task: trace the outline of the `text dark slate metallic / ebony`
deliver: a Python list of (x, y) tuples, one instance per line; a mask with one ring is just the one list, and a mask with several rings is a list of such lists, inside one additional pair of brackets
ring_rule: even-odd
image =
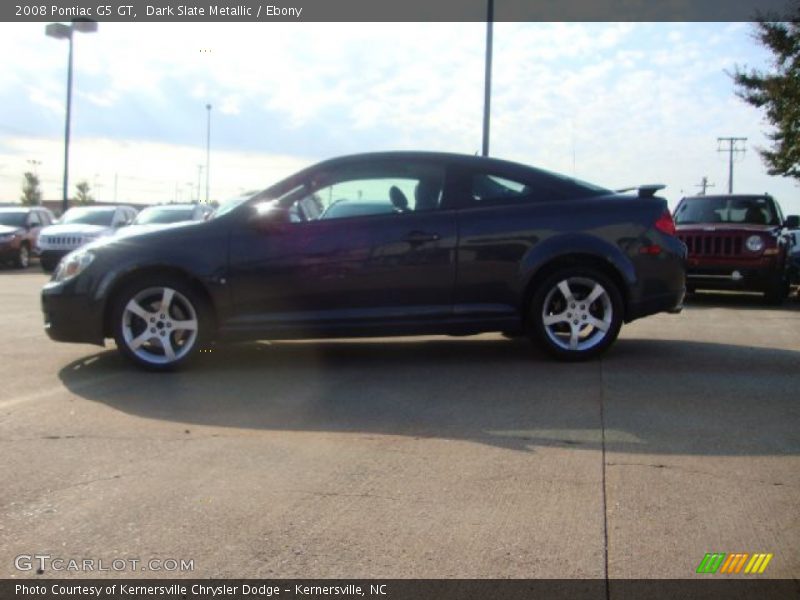
[(662, 311), (678, 312), (683, 301), (686, 249), (678, 239), (666, 202), (646, 190), (637, 196), (621, 194), (543, 170), (495, 159), (441, 153), (397, 152), (349, 156), (318, 163), (266, 189), (224, 203), (208, 221), (179, 224), (128, 236), (112, 236), (88, 245), (66, 256), (41, 294), (46, 330), (53, 340), (102, 344), (113, 337), (121, 352), (139, 366), (160, 371), (180, 365), (211, 340), (283, 339), (438, 334), (461, 335), (491, 332), (530, 336), (554, 357), (570, 360), (589, 358), (606, 350), (614, 342), (623, 323)]

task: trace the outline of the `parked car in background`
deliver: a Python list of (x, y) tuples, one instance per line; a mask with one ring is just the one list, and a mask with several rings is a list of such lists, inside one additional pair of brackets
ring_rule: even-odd
[(129, 206), (121, 205), (117, 206), (89, 206), (73, 207), (66, 211), (57, 224), (44, 228), (40, 233), (38, 243), (41, 265), (44, 271), (52, 272), (62, 257), (83, 245), (113, 233), (120, 227), (130, 224), (134, 219), (137, 212), (134, 208)]
[[(488, 158), (436, 153), (401, 152), (359, 155), (330, 160), (304, 170), (259, 193), (221, 206), (210, 220), (122, 238), (113, 235), (67, 255), (42, 293), (45, 328), (52, 340), (101, 344), (112, 336), (121, 352), (138, 366), (163, 371), (187, 361), (209, 340), (275, 339), (438, 334), (467, 335), (490, 331), (527, 334), (558, 359), (579, 360), (599, 355), (615, 341), (622, 324), (654, 313), (680, 310), (684, 292), (685, 246), (678, 240), (666, 201), (643, 190), (638, 196), (618, 194), (607, 189), (528, 166)], [(327, 211), (331, 204), (364, 207), (358, 211)]]
[[(788, 234), (790, 240), (789, 251), (789, 274), (790, 284), (796, 286), (800, 286), (800, 230), (792, 230)], [(797, 292), (799, 298), (800, 296), (800, 287)]]
[(193, 203), (189, 204), (167, 204), (150, 206), (141, 210), (131, 224), (118, 230), (119, 235), (131, 235), (155, 229), (165, 225), (176, 223), (206, 220), (214, 210), (210, 205), (203, 203)]
[(0, 207), (0, 261), (13, 263), (17, 268), (24, 268), (28, 267), (31, 255), (37, 251), (37, 243), (41, 229), (51, 224), (55, 219), (50, 210), (42, 207), (14, 206), (16, 207)]
[(784, 217), (779, 205), (771, 195), (715, 195), (686, 197), (681, 200), (674, 213), (678, 236), (688, 248), (687, 291), (691, 293), (699, 289), (750, 291), (763, 292), (767, 301), (779, 303), (787, 296), (789, 288), (789, 272), (787, 228), (797, 227), (798, 216)]

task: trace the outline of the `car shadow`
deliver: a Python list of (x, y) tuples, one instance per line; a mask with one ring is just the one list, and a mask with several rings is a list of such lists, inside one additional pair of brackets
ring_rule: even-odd
[(532, 349), (528, 341), (483, 336), (476, 338), (446, 338), (258, 343), (214, 346), (203, 353), (193, 365), (177, 373), (157, 374), (138, 371), (115, 352), (105, 351), (68, 364), (58, 374), (64, 385), (75, 394), (132, 415), (190, 425), (260, 430), (374, 434), (464, 440), (521, 451), (533, 451), (537, 447), (583, 448), (636, 453), (724, 455), (800, 454), (800, 352), (678, 340), (620, 339), (603, 360), (569, 364), (553, 362)]
[(767, 310), (800, 311), (800, 297), (794, 292), (780, 304), (771, 304), (766, 302), (762, 294), (736, 293), (731, 293), (707, 291), (701, 291), (686, 297), (685, 306), (693, 308), (717, 308), (722, 307), (749, 310)]

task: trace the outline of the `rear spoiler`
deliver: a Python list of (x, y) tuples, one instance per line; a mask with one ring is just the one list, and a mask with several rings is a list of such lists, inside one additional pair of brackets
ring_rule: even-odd
[(615, 190), (618, 193), (623, 193), (635, 190), (638, 190), (638, 197), (643, 198), (653, 198), (658, 191), (666, 188), (666, 185), (660, 184), (647, 184), (636, 187), (632, 187)]

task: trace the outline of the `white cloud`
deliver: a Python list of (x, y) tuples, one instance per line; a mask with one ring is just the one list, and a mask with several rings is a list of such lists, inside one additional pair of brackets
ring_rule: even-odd
[[(213, 103), (216, 117), (212, 150), (212, 186), (220, 195), (237, 192), (239, 187), (263, 187), (292, 165), (301, 165), (330, 155), (338, 140), (349, 149), (354, 138), (368, 150), (406, 148), (449, 150), (472, 153), (480, 148), (483, 95), (484, 25), (480, 23), (316, 24), (181, 24), (102, 23), (97, 34), (76, 36), (76, 105), (72, 180), (97, 177), (107, 193), (116, 172), (119, 190), (125, 186), (155, 200), (172, 199), (176, 184), (188, 188), (204, 158), (202, 122), (205, 102)], [(747, 24), (709, 24), (497, 23), (495, 29), (492, 134), (492, 153), (614, 186), (656, 181), (670, 184), (666, 194), (673, 202), (707, 175), (722, 189), (726, 180), (725, 164), (716, 153), (717, 135), (748, 135), (751, 151), (737, 167), (737, 189), (775, 192), (793, 212), (800, 212), (793, 183), (767, 176), (753, 148), (765, 142), (760, 113), (734, 98), (731, 81), (724, 71), (736, 64), (764, 65), (765, 53), (753, 44)], [(1, 24), (0, 51), (13, 59), (0, 62), (0, 94), (27, 93), (28, 104), (0, 120), (0, 149), (8, 169), (0, 173), (0, 190), (5, 197), (17, 197), (19, 173), (29, 157), (40, 159), (51, 183), (46, 195), (57, 198), (61, 155), (66, 45), (44, 37), (42, 24)], [(100, 132), (86, 135), (85, 122), (96, 111), (107, 119), (102, 123), (130, 125), (118, 140)], [(197, 140), (197, 147), (165, 136), (162, 132), (183, 118)], [(299, 157), (272, 157), (266, 149), (255, 151), (260, 139), (273, 141), (272, 149), (291, 143)], [(235, 138), (224, 143), (224, 124), (241, 127), (243, 144), (249, 130), (257, 130), (244, 153)], [(24, 131), (47, 116), (47, 139), (40, 130)]]

